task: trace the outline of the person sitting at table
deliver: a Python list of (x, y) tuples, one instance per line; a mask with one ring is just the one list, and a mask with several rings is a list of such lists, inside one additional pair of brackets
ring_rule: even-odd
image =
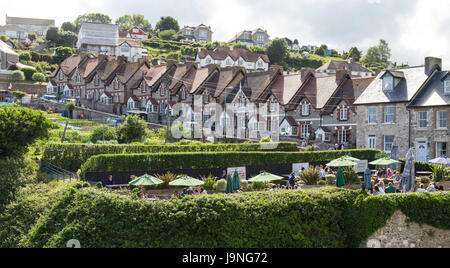
[(394, 182), (400, 182), (401, 180), (400, 172), (396, 171), (395, 174), (394, 179), (393, 177)]
[(386, 178), (388, 179), (392, 179), (394, 175), (394, 174), (390, 168), (387, 169)]
[(385, 192), (388, 194), (392, 194), (396, 193), (396, 187), (391, 183), (388, 184), (390, 185), (386, 188)]
[(444, 187), (443, 184), (442, 186), (440, 182), (436, 182), (436, 183), (435, 187), (436, 191), (444, 191)]
[(384, 172), (382, 168), (380, 168), (379, 170), (378, 168), (377, 177), (379, 178), (383, 178), (384, 176)]
[(111, 175), (110, 174), (106, 182), (106, 186), (113, 186), (114, 185), (113, 176)]

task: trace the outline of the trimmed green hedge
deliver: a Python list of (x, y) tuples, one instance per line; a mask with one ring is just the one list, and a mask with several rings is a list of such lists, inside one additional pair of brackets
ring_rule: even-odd
[(344, 151), (302, 152), (214, 152), (190, 153), (141, 154), (103, 155), (97, 155), (90, 158), (81, 168), (81, 174), (83, 178), (86, 172), (136, 171), (145, 171), (162, 169), (166, 170), (177, 169), (194, 169), (221, 168), (233, 166), (248, 166), (278, 164), (303, 163), (323, 162), (333, 160), (345, 155), (349, 155), (361, 159), (375, 159), (380, 152), (376, 150), (346, 150)]
[[(385, 225), (387, 221), (398, 208), (408, 216), (411, 221), (428, 224), (441, 229), (450, 229), (450, 193), (388, 195), (369, 197), (357, 191), (334, 188), (326, 188), (296, 191), (278, 191), (227, 195), (223, 194), (198, 196), (188, 196), (183, 199), (149, 202), (115, 194), (91, 187), (83, 188), (78, 185), (74, 187), (66, 187), (49, 199), (41, 200), (46, 203), (46, 208), (42, 210), (42, 203), (31, 200), (24, 195), (24, 201), (18, 200), (22, 205), (10, 205), (4, 215), (10, 215), (0, 223), (0, 245), (12, 247), (66, 247), (67, 241), (74, 238), (80, 241), (82, 248), (148, 247), (181, 248), (337, 248), (357, 247), (379, 228)], [(26, 218), (19, 217), (26, 211), (41, 212), (32, 214), (28, 213)], [(4, 231), (11, 229), (12, 224), (17, 228), (14, 232)], [(20, 234), (20, 240), (14, 237)]]
[[(418, 172), (433, 172), (433, 170), (434, 164), (430, 163), (422, 162), (418, 161), (414, 161), (415, 167), (415, 171)], [(405, 159), (401, 159), (399, 160), (401, 163), (401, 170), (403, 171), (405, 164), (406, 160)]]
[(147, 146), (143, 145), (99, 145), (77, 144), (64, 144), (58, 143), (46, 145), (42, 159), (67, 170), (72, 171), (76, 171), (91, 157), (95, 155), (106, 154), (121, 154), (144, 153), (188, 152), (197, 152), (242, 151), (285, 151), (283, 152), (297, 151), (297, 143), (286, 142), (277, 143), (276, 149), (264, 150), (264, 148), (275, 148), (274, 143), (268, 143), (262, 144), (257, 143), (251, 144), (212, 144), (190, 145), (151, 145)]

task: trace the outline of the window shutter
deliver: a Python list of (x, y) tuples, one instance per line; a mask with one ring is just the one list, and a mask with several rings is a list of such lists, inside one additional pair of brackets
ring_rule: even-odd
[(347, 121), (350, 120), (350, 108), (347, 108)]
[(437, 142), (433, 142), (432, 145), (433, 143), (433, 150), (434, 154), (433, 158), (436, 158), (441, 156), (437, 156)]
[[(385, 115), (385, 111), (386, 107), (382, 107), (382, 119), (381, 123), (386, 123)], [(384, 149), (384, 144), (383, 147)]]
[(438, 115), (439, 111), (435, 111), (434, 116), (435, 129), (439, 128), (438, 127)]
[(342, 109), (338, 108), (337, 113), (338, 121), (341, 121), (341, 110)]
[(396, 107), (393, 108), (394, 118), (394, 123), (396, 123), (397, 122), (396, 117)]

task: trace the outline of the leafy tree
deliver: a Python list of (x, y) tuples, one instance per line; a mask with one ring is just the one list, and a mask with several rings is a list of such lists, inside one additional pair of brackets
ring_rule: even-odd
[(37, 35), (34, 33), (29, 33), (28, 35), (28, 39), (33, 42), (34, 41), (37, 39)]
[(117, 141), (118, 139), (118, 137), (116, 129), (114, 127), (104, 126), (99, 126), (95, 128), (94, 129), (91, 137), (91, 141), (94, 143), (96, 143), (99, 141)]
[(75, 108), (75, 104), (72, 102), (67, 102), (65, 106), (65, 109), (68, 113), (70, 118), (72, 119), (73, 117), (73, 112)]
[(12, 106), (0, 106), (0, 159), (2, 159), (13, 156), (20, 156), (27, 152), (27, 147), (35, 142), (35, 140), (48, 136), (48, 131), (52, 126), (52, 122), (48, 120), (44, 113), (27, 108)]
[(77, 33), (77, 29), (75, 24), (71, 22), (64, 22), (61, 27), (62, 30), (64, 31), (68, 31), (72, 32)]
[(293, 43), (296, 45), (299, 45), (299, 43), (298, 39), (295, 39)]
[(368, 49), (367, 53), (364, 57), (362, 63), (363, 61), (364, 66), (377, 70), (384, 69), (389, 67), (393, 64), (390, 61), (391, 55), (391, 51), (389, 47), (387, 42), (384, 40), (380, 40), (378, 46), (375, 46)]
[(176, 34), (177, 33), (173, 30), (166, 30), (159, 32), (159, 38), (163, 40), (173, 40)]
[(32, 79), (33, 74), (37, 72), (36, 69), (30, 68), (23, 68), (20, 70), (24, 73), (26, 80), (27, 80), (31, 81)]
[(46, 35), (46, 40), (52, 42), (57, 42), (58, 34), (58, 28), (54, 26), (50, 26), (47, 30)]
[(55, 62), (59, 64), (67, 58), (72, 56), (73, 54), (73, 52), (71, 48), (69, 47), (57, 47), (56, 49), (54, 58)]
[(21, 99), (24, 97), (25, 97), (26, 93), (18, 90), (12, 92), (10, 93), (16, 97), (16, 98), (20, 100)]
[(78, 31), (83, 23), (92, 23), (109, 24), (112, 22), (111, 18), (107, 15), (106, 15), (99, 13), (90, 13), (88, 14), (84, 14), (77, 17), (74, 22), (75, 25), (77, 30)]
[(281, 39), (277, 38), (268, 43), (266, 48), (267, 54), (272, 64), (273, 63), (280, 63), (278, 64), (284, 63), (285, 59), (288, 55), (288, 47), (286, 42), (285, 39)]
[(150, 32), (152, 29), (151, 30), (151, 25), (147, 19), (145, 19), (144, 15), (138, 14), (134, 14), (132, 15), (125, 15), (117, 19), (115, 22), (119, 26), (121, 30), (126, 30), (130, 29), (135, 26), (139, 27), (146, 32)]
[(180, 62), (181, 58), (181, 54), (180, 51), (173, 51), (175, 52), (171, 52), (167, 55), (167, 59), (172, 59), (178, 61), (176, 62)]
[(32, 76), (32, 80), (34, 81), (41, 82), (45, 82), (46, 80), (46, 76), (44, 74), (40, 73), (34, 73)]
[(25, 63), (32, 60), (31, 54), (28, 52), (22, 52), (21, 54), (20, 52), (19, 58), (20, 62), (25, 62)]
[(321, 56), (325, 56), (326, 51), (325, 50), (323, 47), (321, 47), (317, 48), (314, 52), (314, 54)]
[(170, 16), (165, 16), (167, 17), (161, 17), (160, 21), (158, 21), (155, 27), (155, 30), (160, 31), (170, 30), (174, 30), (175, 32), (179, 32), (180, 28), (177, 20)]
[(78, 38), (76, 33), (69, 31), (59, 31), (57, 36), (57, 40), (56, 42), (58, 46), (69, 47), (74, 47), (76, 43)]
[(145, 121), (140, 117), (137, 115), (131, 115), (126, 118), (126, 121), (119, 126), (119, 141), (122, 143), (141, 142), (146, 136), (147, 125)]
[(8, 41), (8, 37), (5, 35), (1, 35), (0, 38), (0, 40), (4, 42)]
[(358, 62), (360, 61), (362, 56), (362, 52), (356, 47), (352, 47), (349, 52), (347, 56), (347, 58), (351, 59), (356, 62)]
[(19, 70), (16, 70), (15, 72), (14, 70), (11, 76), (12, 80), (17, 81), (21, 81), (25, 80), (25, 76), (23, 72)]

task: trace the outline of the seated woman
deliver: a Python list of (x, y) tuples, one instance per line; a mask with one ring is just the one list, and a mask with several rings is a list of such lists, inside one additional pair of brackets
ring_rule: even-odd
[(388, 179), (392, 179), (394, 175), (393, 171), (389, 168), (387, 169), (386, 178)]

